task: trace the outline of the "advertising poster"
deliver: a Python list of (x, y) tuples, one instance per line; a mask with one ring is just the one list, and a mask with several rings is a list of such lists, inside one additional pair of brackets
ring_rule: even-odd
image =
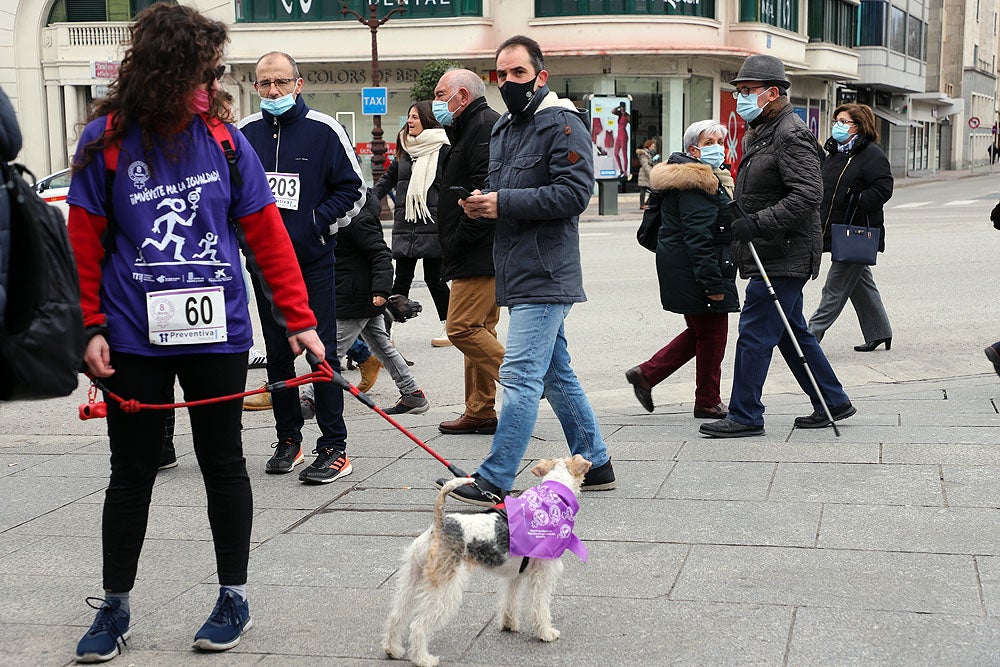
[(819, 122), (820, 114), (819, 108), (813, 107), (808, 109), (808, 118), (807, 125), (810, 131), (816, 136), (818, 140), (822, 141), (826, 138), (820, 136)]
[(723, 90), (721, 96), (721, 122), (728, 130), (725, 147), (725, 162), (731, 165), (731, 172), (735, 178), (742, 155), (742, 143), (747, 123), (736, 113), (736, 102), (733, 98), (730, 90)]
[(590, 100), (591, 130), (594, 153), (595, 175), (596, 179), (610, 179), (629, 178), (632, 152), (631, 143), (631, 101), (628, 97), (606, 96), (592, 96)]

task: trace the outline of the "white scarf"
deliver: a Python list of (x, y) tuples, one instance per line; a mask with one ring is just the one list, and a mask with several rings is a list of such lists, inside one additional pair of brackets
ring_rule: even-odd
[(404, 218), (408, 221), (422, 219), (425, 224), (434, 222), (426, 202), (427, 193), (437, 175), (439, 153), (442, 146), (450, 143), (443, 128), (424, 129), (417, 137), (404, 132), (403, 137), (403, 149), (412, 159), (411, 173), (405, 200)]

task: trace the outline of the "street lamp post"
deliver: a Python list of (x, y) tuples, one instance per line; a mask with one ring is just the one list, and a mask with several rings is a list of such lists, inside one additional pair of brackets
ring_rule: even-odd
[[(401, 14), (406, 11), (405, 7), (398, 6), (394, 8), (381, 18), (377, 17), (378, 5), (375, 1), (368, 4), (369, 18), (365, 18), (357, 12), (347, 8), (347, 1), (341, 1), (341, 14), (345, 16), (352, 16), (371, 30), (372, 85), (379, 88), (380, 80), (377, 39), (377, 32), (379, 27), (384, 24), (395, 14)], [(371, 161), (373, 183), (378, 181), (384, 172), (384, 167), (386, 150), (381, 123), (381, 115), (373, 115), (373, 121), (371, 150), (372, 154)], [(398, 0), (402, 5), (407, 0)]]

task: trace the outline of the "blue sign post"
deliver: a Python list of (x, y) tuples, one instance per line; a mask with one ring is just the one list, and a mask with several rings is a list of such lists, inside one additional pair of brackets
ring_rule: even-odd
[(363, 115), (386, 115), (388, 110), (387, 97), (387, 88), (383, 87), (368, 87), (362, 89), (362, 111)]

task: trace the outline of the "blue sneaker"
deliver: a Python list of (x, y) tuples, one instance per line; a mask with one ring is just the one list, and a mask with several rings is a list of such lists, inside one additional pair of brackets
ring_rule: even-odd
[(221, 589), (218, 600), (212, 613), (209, 618), (197, 633), (193, 644), (195, 648), (211, 651), (222, 651), (230, 649), (239, 644), (242, 634), (252, 627), (252, 621), (249, 611), (248, 602), (229, 590)]
[[(101, 598), (87, 597), (87, 604), (98, 611), (92, 626), (78, 643), (75, 660), (79, 663), (92, 663), (109, 661), (120, 653), (119, 642), (124, 647), (130, 634), (130, 612), (120, 609), (120, 600), (107, 601)], [(101, 606), (95, 606), (94, 602), (99, 602)]]

